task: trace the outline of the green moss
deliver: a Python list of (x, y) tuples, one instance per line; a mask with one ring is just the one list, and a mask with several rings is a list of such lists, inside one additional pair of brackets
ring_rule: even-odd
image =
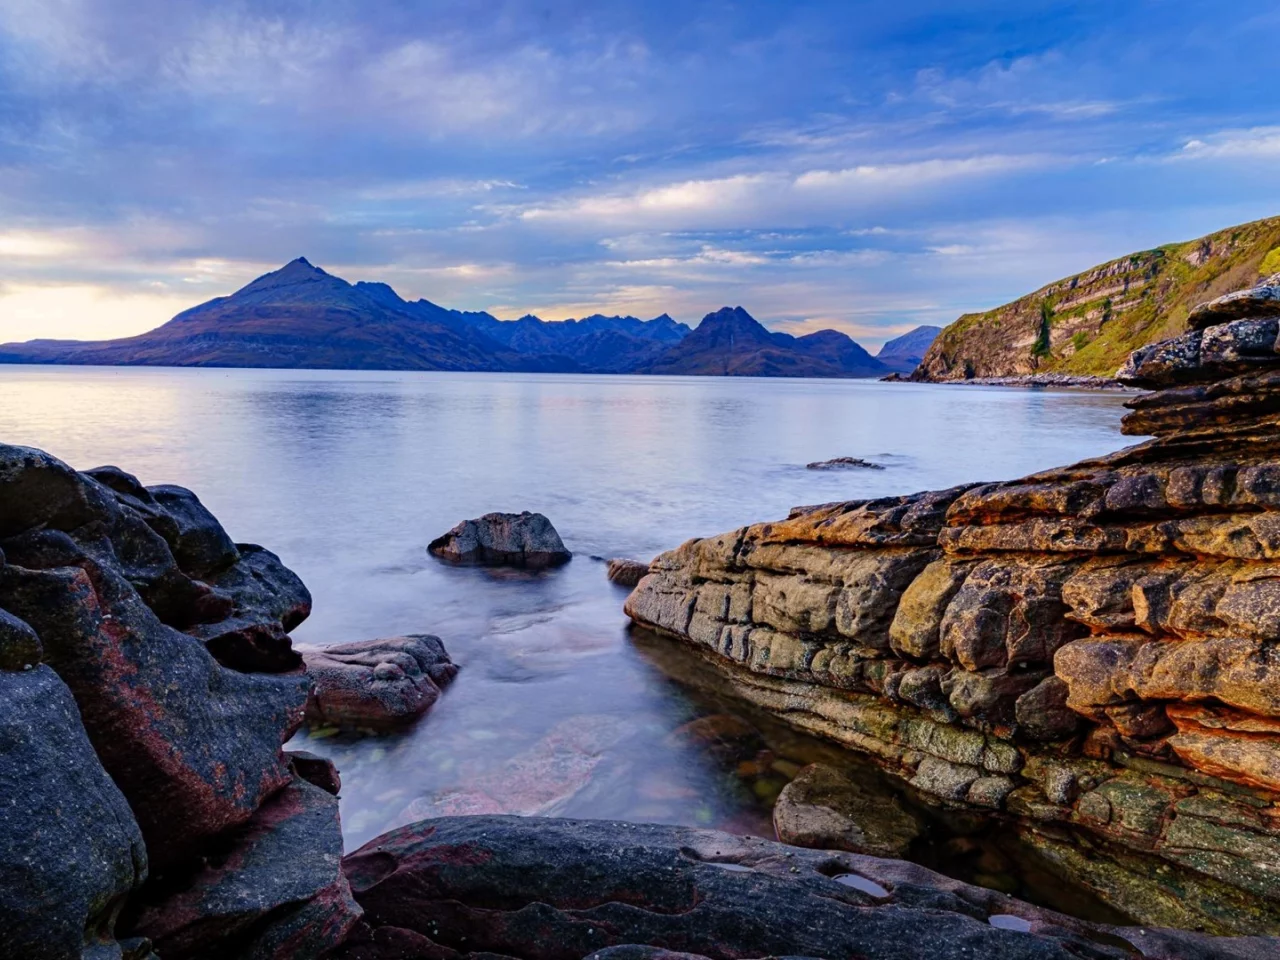
[(1280, 246), (1269, 252), (1263, 259), (1258, 272), (1266, 277), (1276, 273), (1280, 273)]

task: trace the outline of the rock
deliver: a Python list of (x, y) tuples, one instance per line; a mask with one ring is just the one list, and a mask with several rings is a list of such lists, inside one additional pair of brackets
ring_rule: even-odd
[(822, 764), (813, 764), (802, 769), (782, 791), (774, 805), (773, 819), (778, 838), (781, 842), (809, 848), (841, 850), (881, 857), (902, 858), (923, 829), (920, 821), (897, 802), (880, 792), (869, 792), (838, 770)]
[(303, 657), (311, 682), (306, 708), (306, 720), (310, 725), (383, 730), (405, 725), (426, 712), (456, 675), (458, 669), (450, 660), (439, 637), (427, 635), (407, 636), (337, 645), (304, 653)]
[[(207, 838), (246, 821), (264, 799), (289, 781), (279, 747), (300, 723), (307, 682), (286, 634), (310, 608), (303, 586), (267, 550), (234, 547), (192, 493), (175, 487), (147, 489), (117, 467), (82, 475), (42, 452), (0, 445), (0, 501), (12, 504), (3, 521), (5, 564), (0, 570), (0, 604), (36, 631), (44, 658), (76, 696), (85, 728), (104, 766), (125, 794), (146, 839), (151, 863), (158, 868), (189, 855)], [(232, 634), (273, 638), (271, 663), (235, 656), (227, 667), (216, 654), (230, 650), (215, 641)]]
[(882, 465), (867, 461), (863, 459), (845, 456), (823, 461), (811, 462), (806, 465), (806, 469), (815, 470), (846, 469), (866, 469), (881, 470), (886, 468)]
[(164, 888), (148, 892), (166, 897), (142, 908), (131, 932), (149, 938), (163, 960), (212, 960), (231, 957), (258, 960), (296, 960), (317, 956), (340, 943), (361, 916), (341, 869), (342, 842), (336, 797), (308, 783), (297, 779), (261, 807), (250, 822), (220, 841), (220, 855), (207, 858), (173, 893)]
[(43, 649), (38, 636), (28, 624), (0, 608), (0, 670), (19, 671), (32, 668), (43, 660)]
[[(858, 957), (867, 960), (1118, 960), (1140, 955), (1125, 938), (1128, 929), (1098, 927), (1022, 903), (995, 891), (970, 886), (910, 864), (838, 852), (804, 850), (767, 841), (681, 827), (499, 817), (465, 817), (423, 821), (382, 836), (344, 859), (344, 868), (369, 926), (361, 942), (337, 951), (342, 960), (407, 957), (498, 955), (526, 960), (593, 956), (640, 957), (692, 955), (726, 960), (747, 957)], [(1148, 956), (1172, 958), (1188, 944), (1205, 939), (1159, 931), (1168, 939)], [(994, 916), (1021, 920), (1015, 931)]]
[(649, 573), (649, 565), (636, 560), (621, 558), (608, 560), (607, 575), (609, 581), (618, 585), (632, 588), (636, 586), (642, 578)]
[(339, 772), (331, 760), (305, 750), (293, 750), (284, 752), (290, 770), (294, 777), (306, 781), (335, 796), (339, 795), (341, 788), (341, 780)]
[(519, 514), (489, 513), (477, 519), (464, 521), (431, 543), (428, 548), (433, 555), (453, 563), (473, 565), (524, 567), (538, 569), (560, 565), (572, 558), (553, 526), (545, 516), (527, 511)]
[[(1252, 813), (1280, 802), (1280, 326), (1272, 282), (1196, 314), (1215, 321), (1132, 354), (1119, 377), (1154, 391), (1130, 399), (1123, 432), (1156, 438), (1105, 457), (1007, 482), (797, 509), (787, 518), (688, 543), (656, 559), (623, 608), (636, 623), (688, 643), (720, 677), (696, 682), (721, 696), (726, 688), (791, 725), (858, 751), (942, 807), (1008, 815), (1014, 832), (1062, 876), (1146, 924), (1200, 927), (1213, 933), (1280, 933), (1280, 888), (1264, 883), (1254, 865), (1280, 855), (1280, 819)], [(1192, 817), (1178, 805), (1212, 793), (1223, 798), (1212, 816)], [(1065, 780), (1035, 773), (1049, 766), (1079, 770)]]
[(1280, 273), (1263, 280), (1253, 288), (1231, 293), (1193, 308), (1188, 317), (1188, 326), (1193, 329), (1202, 329), (1243, 318), (1280, 316)]
[(0, 939), (5, 957), (55, 960), (119, 956), (112, 929), (125, 898), (147, 877), (147, 858), (139, 828), (121, 792), (102, 768), (83, 728), (72, 693), (49, 666), (38, 665), (29, 670), (0, 670)]

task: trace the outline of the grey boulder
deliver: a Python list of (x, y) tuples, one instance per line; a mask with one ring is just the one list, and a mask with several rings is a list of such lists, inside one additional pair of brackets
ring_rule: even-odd
[(428, 549), (432, 555), (455, 564), (493, 566), (507, 566), (537, 569), (555, 566), (568, 562), (572, 555), (549, 520), (541, 514), (526, 511), (521, 513), (490, 513), (476, 519), (463, 521), (448, 532), (430, 543)]

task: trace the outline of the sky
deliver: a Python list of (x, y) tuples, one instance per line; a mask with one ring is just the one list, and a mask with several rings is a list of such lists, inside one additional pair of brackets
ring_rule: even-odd
[(787, 2), (505, 2), (81, 0), (0, 0), (0, 341), (45, 337), (96, 339), (139, 333), (301, 255), (344, 278), (388, 281), (404, 296), (514, 318), (530, 312), (551, 320), (602, 312), (696, 320), (725, 304), (740, 304), (772, 328), (797, 334), (834, 327), (872, 347), (923, 322), (944, 325), (964, 312), (992, 307), (1104, 260), (1280, 212), (1280, 57), (1274, 56), (1280, 5), (1250, 0)]

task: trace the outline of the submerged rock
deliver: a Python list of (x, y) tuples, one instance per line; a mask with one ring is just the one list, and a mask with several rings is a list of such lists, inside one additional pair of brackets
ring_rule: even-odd
[(1118, 453), (1010, 482), (796, 509), (789, 518), (687, 543), (658, 559), (625, 606), (633, 621), (688, 642), (718, 669), (734, 692), (795, 726), (845, 744), (941, 805), (1008, 817), (1009, 835), (1034, 848), (1043, 863), (1145, 924), (1198, 927), (1218, 933), (1280, 933), (1280, 816), (1280, 590), (1280, 323), (1269, 284), (1198, 312), (1215, 323), (1133, 353), (1118, 378), (1154, 390), (1130, 399), (1123, 432), (1157, 437)]
[(306, 706), (306, 721), (313, 726), (334, 726), (347, 729), (364, 728), (383, 730), (405, 725), (427, 711), (457, 674), (457, 668), (449, 658), (440, 639), (430, 635), (409, 635), (401, 637), (344, 644), (303, 652), (303, 658), (312, 683)]
[(785, 843), (811, 848), (841, 850), (881, 857), (901, 858), (906, 855), (911, 844), (922, 832), (922, 824), (895, 799), (882, 791), (870, 792), (834, 768), (821, 764), (813, 764), (802, 769), (782, 791), (774, 805), (773, 817), (778, 839)]
[(342, 960), (387, 960), (410, 957), (475, 957), (497, 955), (524, 960), (558, 960), (588, 956), (627, 957), (701, 956), (721, 960), (755, 957), (855, 957), (871, 960), (1117, 960), (1265, 956), (1248, 950), (1275, 949), (1280, 941), (1212, 941), (1200, 935), (1142, 930), (1143, 951), (1127, 938), (1140, 931), (1096, 926), (1026, 904), (997, 892), (964, 884), (911, 864), (839, 852), (804, 850), (767, 841), (679, 827), (590, 821), (492, 817), (465, 817), (422, 821), (384, 835), (344, 858), (344, 867), (355, 896), (365, 911), (365, 926), (333, 956)]
[(806, 469), (815, 470), (844, 469), (866, 469), (881, 470), (886, 468), (882, 465), (859, 458), (845, 456), (823, 461), (811, 462), (806, 465)]
[(607, 577), (610, 582), (627, 587), (635, 587), (643, 577), (649, 573), (649, 565), (636, 560), (621, 558), (608, 560)]
[(429, 552), (442, 559), (456, 564), (523, 567), (537, 569), (560, 565), (569, 561), (572, 555), (565, 547), (558, 533), (545, 516), (526, 511), (519, 514), (489, 513), (477, 519), (464, 521), (428, 545)]

